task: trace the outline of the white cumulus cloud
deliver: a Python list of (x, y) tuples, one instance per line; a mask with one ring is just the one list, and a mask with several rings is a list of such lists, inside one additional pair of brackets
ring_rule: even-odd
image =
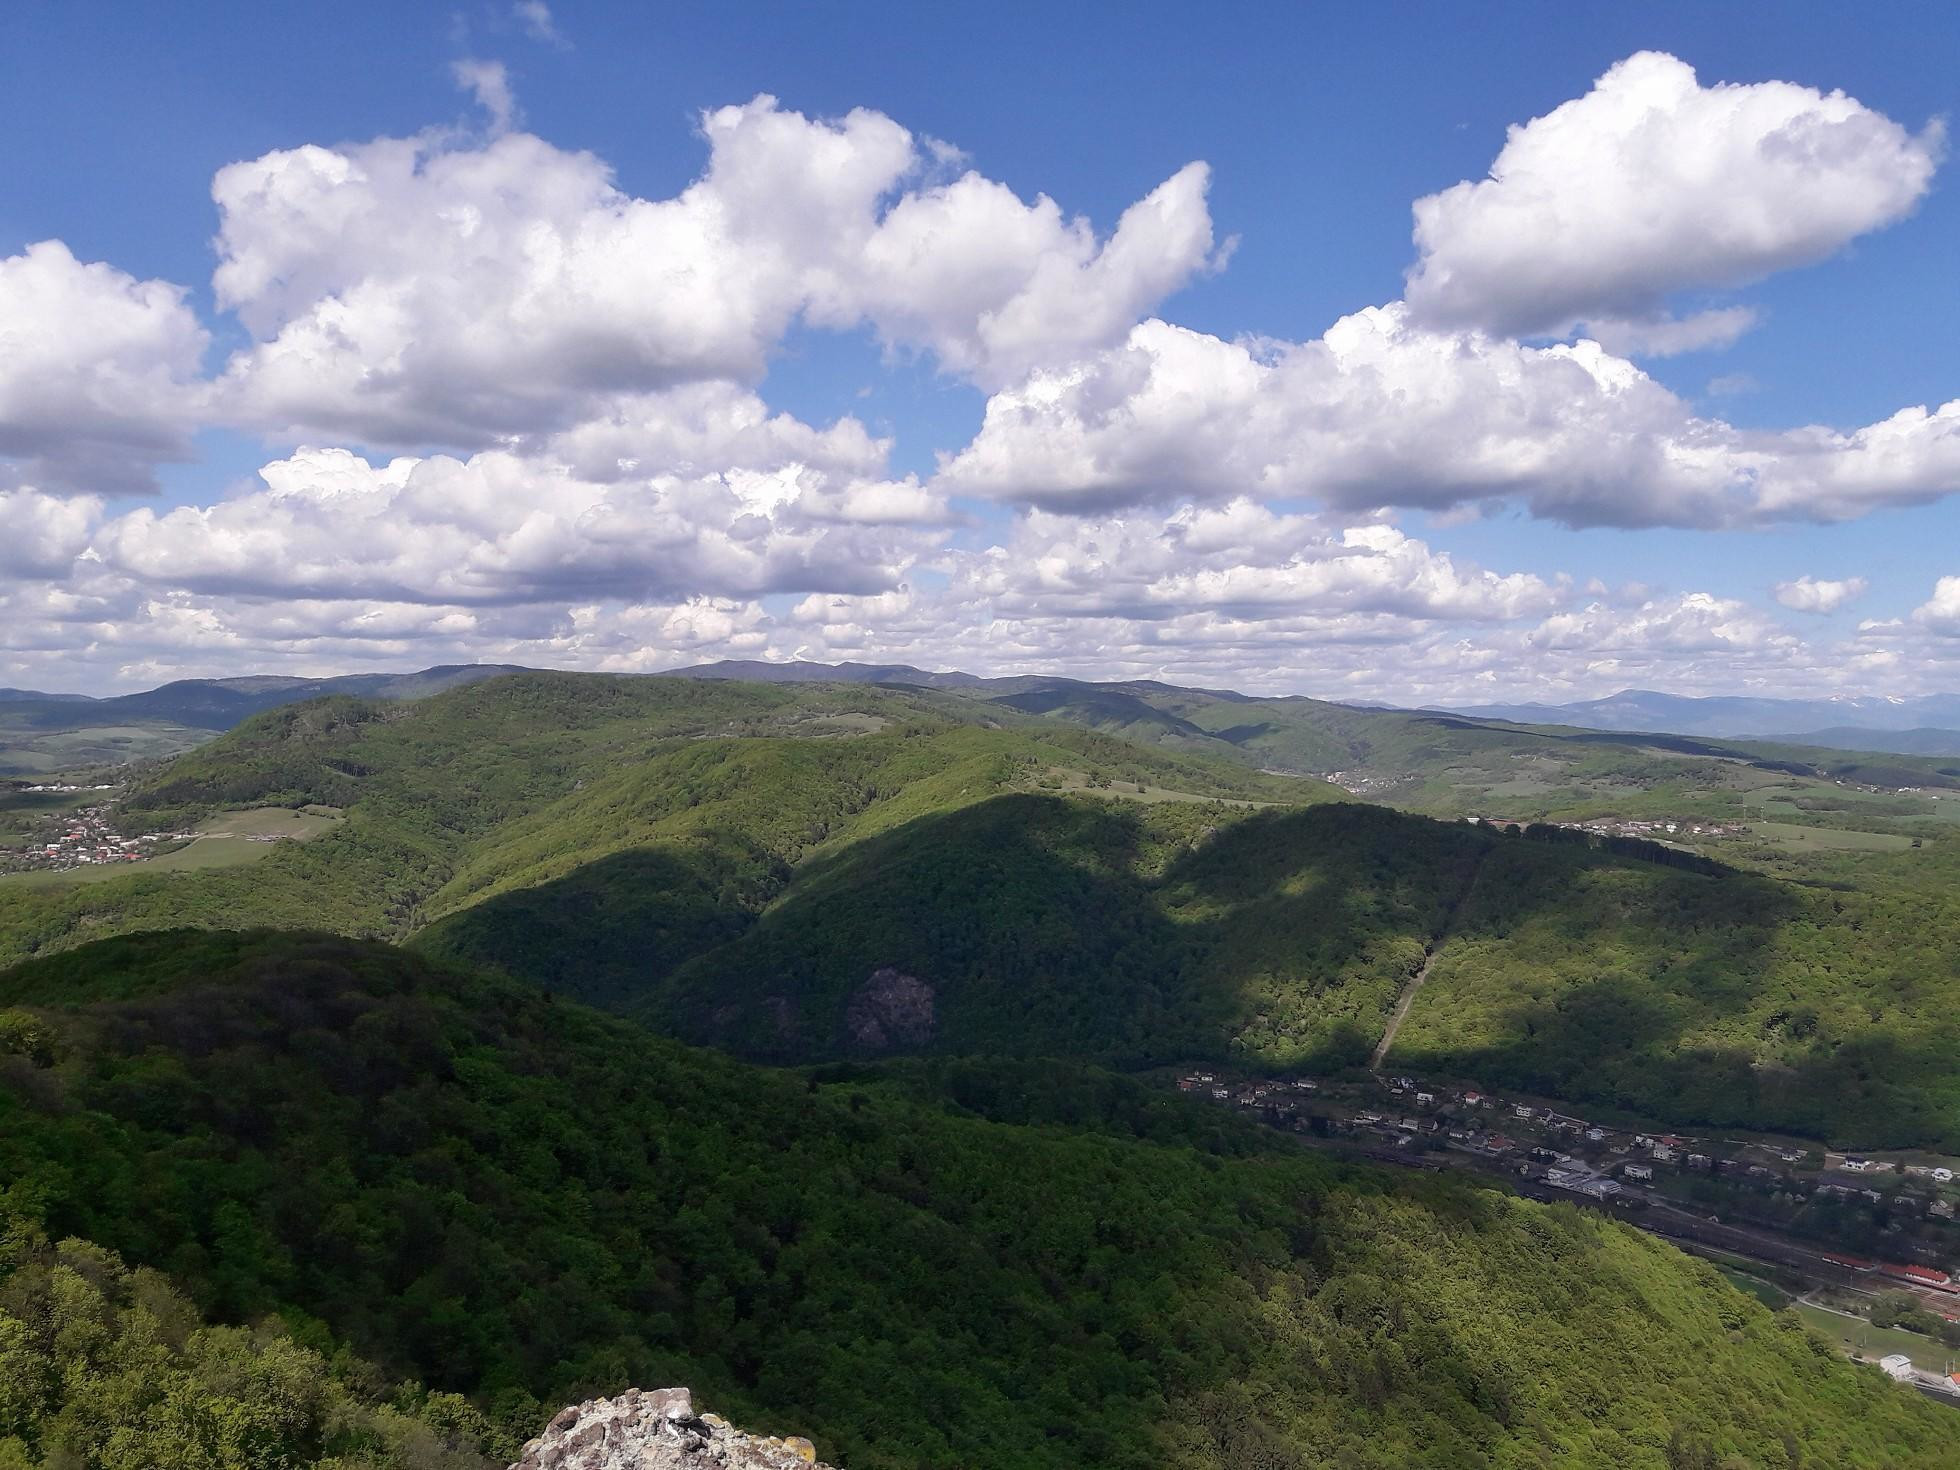
[[(213, 184), (221, 219), (216, 296), (259, 340), (233, 358), (225, 383), (233, 417), (262, 430), (387, 444), (479, 446), (605, 416), (614, 397), (710, 380), (755, 384), (784, 334), (799, 317), (840, 330), (869, 323), (889, 345), (930, 350), (945, 367), (995, 387), (1043, 363), (1117, 342), (1139, 315), (1215, 259), (1202, 164), (1184, 169), (1127, 211), (1107, 241), (1044, 196), (1030, 204), (976, 173), (930, 184), (938, 152), (880, 113), (859, 109), (838, 120), (811, 120), (764, 97), (702, 116), (710, 160), (702, 176), (673, 199), (645, 200), (620, 192), (602, 161), (510, 131), (474, 146), (440, 134), (333, 149), (308, 145), (226, 167)], [(501, 77), (467, 76), (493, 114), (506, 107)]]
[[(1937, 121), (1916, 134), (1846, 95), (1779, 81), (1703, 86), (1690, 65), (1663, 53), (1644, 51), (1614, 65), (1587, 94), (1512, 130), (1485, 180), (1461, 183), (1415, 203), (1417, 261), (1410, 273), (1407, 298), (1420, 320), (1447, 328), (1475, 327), (1508, 335), (1563, 335), (1580, 323), (1597, 323), (1635, 346), (1627, 324), (1663, 324), (1671, 296), (1691, 288), (1730, 287), (1823, 259), (1858, 236), (1899, 221), (1924, 197), (1944, 149)], [(1734, 318), (1701, 321), (1704, 342), (1721, 342), (1743, 323)], [(1674, 349), (1692, 344), (1692, 329), (1674, 323)]]
[(689, 476), (659, 473), (594, 483), (561, 466), (494, 449), (469, 457), (402, 457), (377, 465), (346, 449), (304, 449), (260, 469), (262, 487), (204, 507), (131, 511), (100, 526), (93, 543), (106, 566), (146, 582), (209, 594), (479, 605), (605, 597), (639, 599), (834, 589), (864, 591), (891, 585), (914, 557), (943, 539), (924, 493), (906, 482), (832, 484), (821, 471), (788, 462)]
[(517, 0), (511, 7), (511, 14), (533, 40), (562, 49), (569, 49), (570, 43), (559, 28), (551, 10), (544, 0)]
[(1123, 346), (1057, 371), (1045, 371), (991, 398), (977, 438), (942, 461), (936, 483), (945, 490), (1092, 514), (1118, 506), (1255, 495), (1312, 497), (1334, 508), (1445, 507), (1513, 502), (1566, 525), (1721, 527), (1766, 520), (1843, 520), (1882, 506), (1924, 502), (1960, 489), (1960, 399), (1934, 412), (1916, 408), (1850, 433), (1814, 427), (1780, 433), (1743, 430), (1700, 413), (1633, 364), (1590, 341), (1537, 347), (1479, 333), (1428, 331), (1399, 303), (1351, 314), (1311, 343), (1228, 342), (1153, 319), (1137, 326)]
[(1086, 519), (1035, 511), (1020, 518), (1004, 544), (949, 560), (950, 596), (988, 601), (996, 613), (1055, 617), (1116, 616), (1145, 621), (1213, 613), (1258, 621), (1288, 615), (1379, 614), (1414, 620), (1500, 621), (1549, 612), (1562, 589), (1532, 574), (1499, 574), (1464, 564), (1385, 523), (1341, 525), (1310, 516), (1282, 514), (1244, 498), (1216, 507), (1183, 506), (1166, 520), (1143, 514)]
[[(243, 340), (214, 382), (202, 375), (207, 336), (181, 291), (40, 244), (0, 264), (0, 679), (72, 686), (81, 667), (137, 683), (195, 673), (392, 666), (471, 658), (639, 672), (712, 657), (853, 658), (1442, 703), (1539, 691), (1576, 698), (1622, 687), (1810, 692), (1927, 681), (1960, 645), (1960, 578), (1944, 578), (1916, 612), (1846, 634), (1723, 595), (1640, 584), (1578, 589), (1555, 566), (1487, 568), (1446, 546), (1454, 519), (1515, 508), (1571, 526), (1723, 528), (1848, 518), (1960, 491), (1960, 399), (1858, 427), (1741, 428), (1683, 399), (1631, 360), (1724, 344), (1756, 316), (1708, 294), (1826, 254), (1907, 214), (1926, 193), (1943, 144), (1936, 125), (1914, 134), (1851, 99), (1784, 83), (1704, 86), (1675, 59), (1642, 54), (1613, 69), (1584, 97), (1515, 130), (1488, 179), (1421, 200), (1409, 300), (1352, 312), (1312, 341), (1225, 340), (1153, 317), (1166, 297), (1227, 260), (1210, 218), (1206, 164), (1182, 167), (1100, 229), (1044, 194), (1022, 195), (875, 110), (812, 118), (762, 97), (700, 116), (705, 166), (672, 198), (636, 198), (601, 159), (521, 132), (507, 72), (493, 61), (458, 64), (490, 126), (269, 153), (218, 173), (215, 299)], [(891, 465), (923, 448), (876, 416), (804, 423), (764, 398), (772, 358), (802, 328), (866, 334), (897, 359), (913, 353), (990, 394), (979, 432), (924, 481)], [(209, 421), (261, 433), (275, 445), (256, 482), (170, 508), (113, 506)], [(1803, 577), (1774, 589), (1781, 607), (1829, 613), (1865, 592), (1865, 579)], [(491, 24), (555, 43), (547, 6), (497, 6)], [(1398, 506), (1432, 513), (1425, 536), (1397, 522)], [(1010, 507), (969, 515), (963, 495)]]
[(12, 478), (49, 489), (118, 492), (149, 490), (157, 462), (188, 458), (190, 432), (203, 395), (199, 366), (208, 338), (178, 287), (159, 281), (141, 281), (104, 263), (82, 263), (60, 241), (44, 241), (0, 261), (0, 484), (9, 476), (4, 461), (13, 461)]
[(1931, 597), (1914, 611), (1911, 619), (1917, 624), (1944, 637), (1960, 637), (1960, 576), (1945, 576), (1938, 579)]
[(489, 117), (493, 133), (502, 134), (511, 128), (519, 113), (506, 66), (500, 61), (466, 58), (452, 62), (451, 71), (457, 86), (468, 92)]
[(0, 491), (0, 571), (14, 577), (65, 578), (75, 561), (89, 546), (91, 534), (103, 508), (99, 498), (91, 496), (52, 496), (28, 487)]
[(1794, 580), (1778, 583), (1774, 590), (1775, 599), (1783, 606), (1799, 611), (1829, 613), (1864, 595), (1869, 585), (1867, 579), (1860, 577), (1837, 580), (1817, 579), (1804, 575)]

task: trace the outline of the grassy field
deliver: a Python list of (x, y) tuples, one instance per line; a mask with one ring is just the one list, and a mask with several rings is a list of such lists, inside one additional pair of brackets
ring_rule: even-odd
[(1079, 794), (1109, 797), (1148, 804), (1167, 803), (1216, 803), (1235, 807), (1260, 808), (1274, 804), (1249, 799), (1231, 798), (1169, 788), (1131, 780), (1113, 780), (1103, 787), (1093, 786), (1087, 774), (1079, 770), (1054, 767), (1028, 789), (1041, 792)]
[(196, 828), (199, 838), (236, 837), (267, 837), (300, 840), (307, 840), (331, 828), (339, 818), (338, 810), (327, 807), (310, 807), (302, 810), (280, 807), (264, 807), (216, 814)]
[[(1772, 1310), (1779, 1310), (1791, 1301), (1790, 1296), (1774, 1284), (1748, 1272), (1719, 1263), (1716, 1267), (1729, 1282), (1740, 1290), (1762, 1302)], [(1846, 1321), (1845, 1326), (1853, 1325)]]
[(1899, 851), (1910, 848), (1912, 839), (1901, 835), (1850, 830), (1831, 827), (1812, 827), (1780, 822), (1766, 821), (1751, 824), (1751, 830), (1757, 835), (1770, 838), (1798, 850), (1821, 851)]
[(1797, 1303), (1794, 1309), (1808, 1326), (1825, 1337), (1846, 1356), (1873, 1361), (1891, 1354), (1904, 1354), (1920, 1367), (1941, 1371), (1951, 1362), (1960, 1367), (1960, 1353), (1921, 1335), (1894, 1328), (1879, 1328), (1861, 1319), (1851, 1318), (1808, 1303)]
[(798, 722), (794, 727), (795, 733), (813, 738), (875, 734), (889, 727), (890, 721), (880, 715), (858, 712), (841, 713), (814, 717)]
[(103, 882), (134, 873), (153, 873), (163, 871), (195, 871), (232, 866), (262, 857), (271, 844), (250, 844), (240, 841), (194, 841), (182, 847), (138, 863), (110, 863), (89, 865), (54, 871), (31, 871), (0, 874), (0, 884), (31, 888), (55, 888)]

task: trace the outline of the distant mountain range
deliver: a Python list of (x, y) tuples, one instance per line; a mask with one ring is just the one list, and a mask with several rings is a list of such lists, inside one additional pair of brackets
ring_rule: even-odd
[(1846, 725), (1775, 738), (1795, 743), (1852, 751), (1880, 752), (1939, 757), (1960, 757), (1960, 729), (1925, 727), (1906, 730), (1866, 729)]
[(90, 696), (8, 688), (0, 688), (0, 704), (39, 702), (94, 702)]
[(990, 682), (978, 676), (956, 671), (933, 673), (905, 664), (868, 664), (853, 662), (830, 664), (801, 661), (722, 660), (663, 672), (662, 676), (732, 680), (767, 683), (837, 682), (911, 685), (934, 688), (963, 688)]
[[(1960, 756), (1960, 693), (1906, 699), (1855, 697), (1804, 700), (1749, 697), (1689, 697), (1642, 690), (1628, 690), (1603, 699), (1563, 704), (1538, 703), (1426, 706), (1423, 710), (1520, 723), (1564, 726), (1620, 733), (1648, 732), (1735, 739), (1766, 739), (1825, 748), (1938, 756)], [(1104, 701), (1129, 698), (1125, 691), (1203, 694), (1213, 699), (1254, 701), (1231, 691), (1185, 689), (1150, 680), (1108, 685), (1033, 676), (988, 679), (958, 671), (930, 672), (902, 664), (722, 661), (669, 671), (674, 676), (780, 683), (830, 681), (1015, 692), (1014, 705), (1034, 714), (1044, 712), (1043, 704), (1063, 701), (1063, 691), (1097, 690)], [(1390, 712), (1400, 707), (1373, 701), (1354, 701), (1345, 708)]]
[[(1901, 699), (1862, 697), (1808, 700), (1747, 697), (1694, 698), (1634, 689), (1594, 701), (1441, 706), (1411, 711), (1374, 703), (1331, 703), (1298, 697), (1260, 699), (1226, 690), (1186, 688), (1148, 680), (1101, 684), (1035, 674), (989, 678), (958, 671), (931, 671), (905, 664), (783, 662), (725, 660), (665, 671), (659, 676), (786, 684), (827, 682), (916, 687), (983, 696), (1024, 713), (1056, 715), (1130, 738), (1224, 740), (1241, 747), (1274, 730), (1270, 714), (1310, 715), (1325, 729), (1347, 710), (1359, 715), (1455, 715), (1481, 720), (1571, 727), (1620, 734), (1640, 732), (1720, 739), (1772, 740), (1821, 748), (1960, 758), (1960, 693)], [(181, 736), (174, 745), (131, 745), (122, 758), (171, 753), (265, 710), (330, 695), (409, 700), (494, 676), (535, 671), (511, 664), (440, 665), (409, 674), (363, 673), (321, 678), (263, 675), (175, 681), (152, 690), (103, 698), (34, 690), (0, 689), (0, 745), (65, 732), (121, 728), (171, 730)], [(1190, 701), (1257, 706), (1269, 712), (1268, 723), (1194, 725), (1186, 718)], [(1313, 753), (1295, 750), (1289, 768), (1329, 769), (1349, 762), (1337, 748)]]
[(157, 722), (213, 731), (229, 730), (255, 712), (333, 694), (388, 699), (425, 697), (449, 687), (522, 670), (520, 665), (442, 665), (407, 674), (364, 673), (315, 679), (268, 675), (174, 681), (149, 691), (103, 698), (17, 689), (0, 689), (5, 724), (14, 729), (51, 730)]
[(1602, 699), (1561, 704), (1533, 703), (1437, 706), (1450, 713), (1533, 724), (1555, 724), (1617, 732), (1650, 731), (1729, 738), (1769, 739), (1830, 748), (1930, 755), (1960, 755), (1960, 694), (1937, 694), (1907, 699), (1861, 696), (1814, 699), (1784, 699), (1736, 696), (1686, 697), (1645, 690), (1627, 690)]

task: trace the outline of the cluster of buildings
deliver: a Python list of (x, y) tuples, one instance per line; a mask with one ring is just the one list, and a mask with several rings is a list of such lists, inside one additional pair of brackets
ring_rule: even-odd
[[(1179, 1077), (1179, 1089), (1259, 1114), (1268, 1122), (1306, 1132), (1345, 1135), (1372, 1148), (1451, 1150), (1553, 1188), (1635, 1209), (1668, 1190), (1670, 1180), (1696, 1175), (1799, 1200), (1821, 1196), (1875, 1205), (1887, 1204), (1895, 1216), (1922, 1216), (1942, 1226), (1956, 1219), (1956, 1170), (1944, 1166), (1899, 1164), (1759, 1141), (1713, 1141), (1670, 1133), (1606, 1127), (1534, 1102), (1499, 1097), (1474, 1088), (1426, 1082), (1414, 1077), (1232, 1079), (1206, 1070)], [(1890, 1183), (1871, 1176), (1893, 1174)]]
[(1650, 840), (1662, 840), (1689, 836), (1711, 838), (1739, 836), (1746, 833), (1747, 828), (1740, 823), (1696, 822), (1669, 820), (1617, 819), (1601, 819), (1572, 825), (1595, 835), (1644, 838)]
[[(0, 849), (0, 871), (62, 871), (84, 866), (136, 862), (153, 856), (159, 845), (185, 840), (192, 834), (178, 833), (125, 836), (115, 829), (111, 808), (105, 805), (84, 808), (44, 820), (23, 847)], [(32, 788), (28, 790), (75, 790), (69, 787)]]
[[(1638, 838), (1654, 841), (1680, 840), (1688, 837), (1721, 838), (1747, 835), (1748, 828), (1744, 823), (1655, 819), (1629, 819), (1611, 818), (1577, 822), (1547, 822), (1542, 824), (1586, 833), (1596, 836)], [(1469, 816), (1464, 821), (1499, 828), (1525, 827), (1534, 824), (1523, 820)]]
[(1322, 773), (1312, 773), (1316, 778), (1338, 786), (1352, 794), (1363, 795), (1388, 791), (1404, 783), (1408, 778), (1401, 775), (1387, 775), (1356, 771), (1333, 771)]

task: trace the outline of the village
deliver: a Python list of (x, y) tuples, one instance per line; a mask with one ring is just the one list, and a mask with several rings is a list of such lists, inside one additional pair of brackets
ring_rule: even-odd
[[(86, 867), (140, 862), (191, 839), (192, 832), (149, 833), (126, 836), (116, 825), (113, 805), (103, 803), (34, 818), (19, 845), (0, 845), (0, 872), (61, 872)], [(26, 787), (28, 792), (76, 792), (83, 788), (47, 785)]]
[(1601, 836), (1640, 838), (1655, 841), (1685, 837), (1708, 838), (1723, 838), (1747, 835), (1747, 825), (1737, 822), (1718, 822), (1658, 819), (1602, 819), (1575, 823), (1557, 823), (1551, 824)]
[[(1179, 1091), (1228, 1105), (1320, 1148), (1410, 1167), (1462, 1169), (1498, 1177), (1524, 1195), (1605, 1211), (1713, 1259), (1759, 1264), (1778, 1273), (1808, 1312), (1864, 1324), (1878, 1300), (1908, 1298), (1960, 1340), (1960, 1281), (1948, 1271), (1960, 1258), (1960, 1161), (1844, 1154), (1804, 1140), (1707, 1136), (1587, 1120), (1533, 1099), (1409, 1075), (1243, 1076), (1206, 1068), (1176, 1076)], [(1913, 1351), (1886, 1353), (1877, 1364), (1891, 1377), (1960, 1407), (1960, 1349), (1922, 1336)], [(1908, 1333), (1885, 1339), (1903, 1347)]]

